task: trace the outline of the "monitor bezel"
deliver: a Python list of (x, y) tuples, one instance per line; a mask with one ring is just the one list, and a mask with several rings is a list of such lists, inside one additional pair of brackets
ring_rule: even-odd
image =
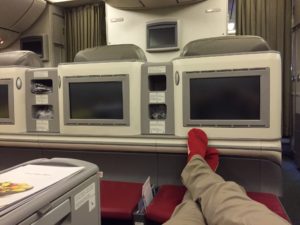
[[(186, 127), (244, 127), (270, 127), (270, 68), (255, 68), (253, 69), (243, 69), (229, 70), (207, 71), (183, 72), (183, 126)], [(247, 77), (251, 76), (260, 76), (260, 120), (231, 120), (224, 120), (220, 119), (212, 120), (203, 119), (191, 120), (190, 117), (190, 80), (194, 78), (200, 78), (237, 77)]]
[[(64, 77), (63, 82), (64, 109), (64, 121), (65, 125), (85, 125), (90, 126), (97, 125), (101, 125), (128, 126), (130, 122), (129, 117), (129, 78), (127, 74), (120, 74), (116, 75), (98, 75), (80, 76)], [(123, 119), (77, 119), (79, 118), (74, 119), (70, 117), (70, 100), (69, 83), (90, 83), (93, 82), (122, 82), (123, 114)]]
[(0, 79), (0, 85), (7, 85), (8, 87), (8, 103), (9, 117), (7, 118), (0, 118), (0, 124), (14, 124), (15, 120), (14, 122), (14, 93), (13, 88), (14, 82), (13, 84), (13, 79)]
[[(160, 52), (171, 51), (175, 51), (179, 50), (179, 36), (178, 38), (179, 33), (178, 31), (179, 29), (177, 20), (171, 20), (167, 21), (165, 20), (161, 20), (163, 21), (148, 22), (146, 26), (146, 51), (151, 52)], [(152, 29), (161, 29), (161, 27), (174, 27), (175, 29), (175, 42), (174, 46), (160, 47), (151, 47), (150, 44), (150, 34), (149, 30)]]

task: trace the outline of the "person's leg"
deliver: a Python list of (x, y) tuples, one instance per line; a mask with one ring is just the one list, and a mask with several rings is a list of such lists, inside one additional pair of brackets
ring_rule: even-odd
[(176, 207), (171, 217), (164, 225), (206, 225), (204, 218), (197, 202), (193, 201), (189, 192), (187, 191), (184, 197), (182, 202)]
[(288, 222), (276, 214), (270, 211), (268, 208), (261, 204), (250, 199), (246, 194), (244, 189), (234, 182), (225, 182), (222, 177), (213, 172), (203, 158), (199, 155), (194, 155), (187, 164), (182, 173), (182, 179), (184, 184), (192, 195), (192, 199), (200, 204), (201, 209), (206, 221), (210, 225), (236, 225), (234, 224), (243, 225), (285, 225), (289, 224)]

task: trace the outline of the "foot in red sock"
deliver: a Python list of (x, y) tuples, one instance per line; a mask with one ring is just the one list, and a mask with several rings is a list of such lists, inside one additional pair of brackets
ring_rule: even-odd
[(204, 131), (194, 128), (188, 132), (188, 160), (189, 160), (195, 155), (199, 155), (203, 157), (204, 158), (206, 154), (206, 150), (208, 141), (207, 136)]
[(212, 147), (207, 147), (206, 152), (206, 154), (204, 158), (205, 160), (214, 172), (215, 171), (216, 171), (219, 164), (219, 153), (217, 149)]

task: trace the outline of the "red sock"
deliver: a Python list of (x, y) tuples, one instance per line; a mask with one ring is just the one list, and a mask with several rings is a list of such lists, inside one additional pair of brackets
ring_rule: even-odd
[(203, 157), (203, 158), (205, 157), (207, 145), (208, 141), (207, 136), (204, 131), (194, 128), (188, 132), (188, 160), (189, 160), (195, 155), (199, 155)]
[(205, 160), (214, 172), (215, 171), (216, 171), (219, 164), (219, 153), (217, 149), (212, 147), (208, 147), (206, 150), (206, 154), (204, 158)]

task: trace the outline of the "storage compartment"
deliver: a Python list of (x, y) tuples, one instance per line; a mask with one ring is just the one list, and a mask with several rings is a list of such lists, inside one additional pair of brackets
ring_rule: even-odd
[(32, 117), (33, 119), (50, 120), (54, 118), (54, 114), (53, 107), (52, 105), (33, 105), (32, 108)]
[(58, 83), (57, 68), (44, 68), (42, 69), (31, 69), (26, 72), (26, 109), (27, 113), (26, 117), (27, 127), (27, 131), (32, 132), (49, 132), (47, 133), (59, 132), (59, 117), (58, 94)]
[(150, 112), (149, 117), (150, 119), (159, 120), (165, 120), (167, 117), (167, 108), (166, 104), (150, 104), (149, 107), (149, 114)]
[(149, 78), (149, 90), (152, 91), (165, 91), (166, 89), (166, 76), (164, 75), (150, 75)]
[(141, 116), (142, 134), (174, 134), (174, 97), (173, 88), (173, 71), (171, 63), (147, 63), (142, 66), (141, 94), (142, 98), (141, 107)]
[(36, 94), (47, 94), (53, 92), (53, 83), (51, 79), (40, 79), (38, 80), (32, 80), (31, 83), (31, 93)]

